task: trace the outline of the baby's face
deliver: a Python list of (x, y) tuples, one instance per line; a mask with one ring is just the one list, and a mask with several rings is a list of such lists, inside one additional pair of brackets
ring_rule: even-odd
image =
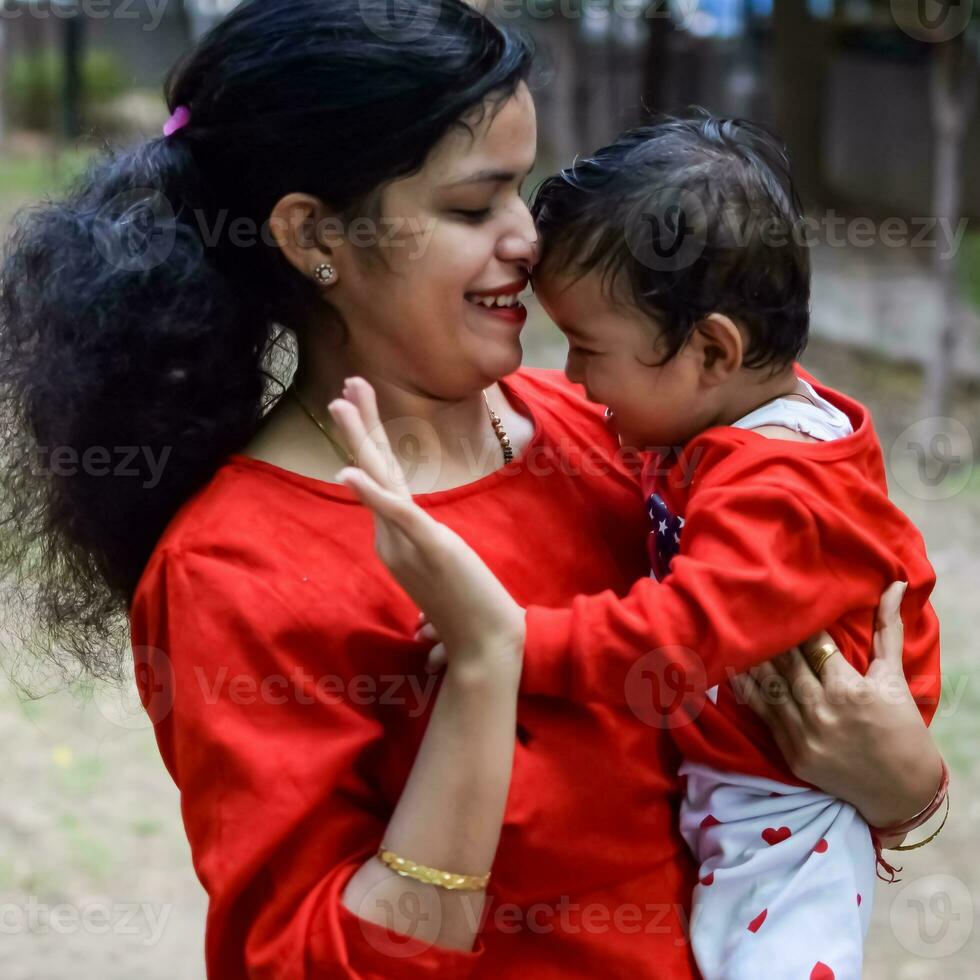
[(606, 406), (613, 412), (611, 422), (624, 446), (642, 450), (681, 446), (706, 427), (703, 404), (699, 406), (699, 364), (687, 346), (661, 367), (665, 352), (660, 331), (654, 322), (638, 310), (616, 306), (607, 295), (598, 272), (590, 272), (577, 280), (562, 275), (534, 276), (534, 292), (545, 310), (566, 336), (570, 346), (564, 371), (571, 381), (584, 385), (588, 399)]

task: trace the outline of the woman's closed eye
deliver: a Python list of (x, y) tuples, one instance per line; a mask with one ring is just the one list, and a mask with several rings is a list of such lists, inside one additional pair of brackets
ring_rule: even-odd
[(453, 209), (452, 213), (462, 218), (467, 221), (474, 223), (479, 223), (487, 219), (491, 213), (492, 208), (484, 208), (480, 209)]

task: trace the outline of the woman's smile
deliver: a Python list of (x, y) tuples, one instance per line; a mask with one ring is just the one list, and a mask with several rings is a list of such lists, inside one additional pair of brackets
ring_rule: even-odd
[(526, 321), (528, 313), (526, 308), (520, 300), (519, 295), (527, 286), (529, 279), (525, 278), (494, 289), (468, 292), (464, 296), (469, 304), (478, 308), (482, 312), (499, 320), (522, 327)]

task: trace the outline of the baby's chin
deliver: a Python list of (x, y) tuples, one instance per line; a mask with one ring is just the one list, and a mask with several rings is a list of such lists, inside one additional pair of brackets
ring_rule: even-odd
[(605, 420), (607, 425), (617, 438), (621, 449), (627, 452), (654, 453), (663, 453), (671, 448), (678, 448), (682, 445), (668, 433), (653, 429), (645, 428), (641, 430), (635, 430), (611, 409), (607, 408), (605, 412)]

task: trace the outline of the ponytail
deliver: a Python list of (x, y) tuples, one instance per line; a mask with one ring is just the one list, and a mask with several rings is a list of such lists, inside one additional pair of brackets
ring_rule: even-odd
[(24, 620), (40, 619), (51, 627), (45, 643), (62, 646), (92, 674), (112, 674), (127, 639), (121, 611), (128, 604), (150, 552), (179, 505), (212, 475), (219, 460), (247, 442), (260, 420), (263, 392), (271, 378), (264, 366), (275, 331), (258, 295), (220, 270), (200, 234), (202, 194), (190, 149), (179, 140), (157, 139), (127, 152), (98, 157), (64, 200), (42, 204), (20, 215), (6, 246), (0, 278), (0, 384), (5, 456), (0, 483), (0, 569), (13, 575), (4, 602), (19, 643), (25, 642)]

